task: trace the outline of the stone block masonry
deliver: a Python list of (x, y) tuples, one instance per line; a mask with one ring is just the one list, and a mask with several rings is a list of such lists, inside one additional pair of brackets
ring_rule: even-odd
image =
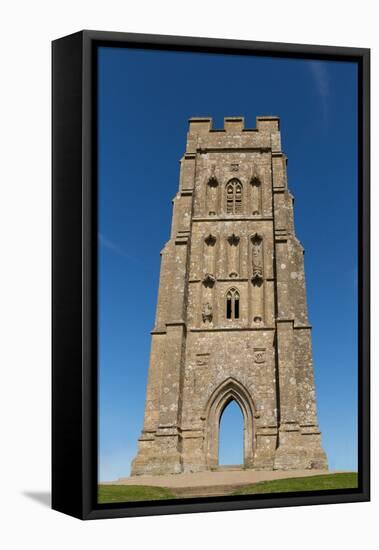
[(223, 130), (213, 130), (211, 118), (190, 118), (186, 150), (181, 161), (179, 189), (174, 199), (171, 237), (163, 249), (155, 326), (153, 330), (143, 430), (138, 443), (138, 452), (132, 464), (132, 476), (199, 472), (218, 469), (219, 428), (221, 415), (232, 399), (240, 406), (244, 420), (244, 468), (255, 470), (327, 469), (327, 459), (322, 447), (317, 417), (311, 343), (311, 328), (308, 321), (302, 246), (294, 233), (293, 198), (287, 184), (287, 159), (281, 148), (280, 123), (278, 116), (257, 117), (256, 129), (245, 129), (243, 117), (225, 117)]

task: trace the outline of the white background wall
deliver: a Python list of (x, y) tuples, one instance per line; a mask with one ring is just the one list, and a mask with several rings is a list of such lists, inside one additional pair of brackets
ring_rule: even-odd
[[(0, 240), (0, 308), (1, 314), (0, 451), (0, 542), (3, 548), (61, 549), (85, 547), (100, 548), (203, 548), (217, 546), (221, 549), (237, 547), (302, 549), (375, 547), (378, 539), (378, 503), (376, 495), (378, 456), (373, 452), (373, 503), (368, 503), (283, 509), (112, 520), (85, 523), (52, 511), (39, 501), (46, 501), (50, 483), (50, 126), (50, 40), (84, 28), (91, 29), (319, 44), (372, 47), (373, 152), (378, 149), (378, 124), (375, 98), (378, 94), (378, 33), (374, 1), (364, 0), (359, 2), (324, 0), (313, 2), (294, 0), (249, 1), (233, 0), (174, 2), (166, 0), (130, 2), (113, 0), (81, 0), (49, 1), (9, 1), (2, 5), (0, 111), (1, 159)], [(378, 416), (377, 378), (373, 362), (373, 428)], [(378, 206), (378, 191), (376, 185), (377, 161), (374, 156), (372, 206), (374, 214)], [(378, 311), (373, 308), (373, 353), (377, 351), (374, 329), (378, 327)], [(378, 236), (378, 215), (374, 215), (372, 240), (375, 248)], [(373, 284), (379, 256), (373, 249)], [(373, 301), (377, 304), (377, 285), (373, 285)], [(373, 448), (378, 441), (373, 432)]]

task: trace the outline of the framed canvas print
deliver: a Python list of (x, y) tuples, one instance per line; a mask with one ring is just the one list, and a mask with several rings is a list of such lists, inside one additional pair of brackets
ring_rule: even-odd
[(53, 41), (53, 489), (53, 509), (84, 519), (364, 501), (369, 498), (369, 49), (85, 31)]

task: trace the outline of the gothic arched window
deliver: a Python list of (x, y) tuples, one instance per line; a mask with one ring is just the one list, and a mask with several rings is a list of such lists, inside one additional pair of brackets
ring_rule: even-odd
[(235, 288), (231, 288), (226, 295), (226, 319), (239, 319), (240, 307), (239, 309), (240, 301), (240, 297), (239, 292)]
[(229, 214), (237, 214), (242, 212), (242, 185), (238, 179), (233, 179), (229, 181), (226, 187), (226, 212)]

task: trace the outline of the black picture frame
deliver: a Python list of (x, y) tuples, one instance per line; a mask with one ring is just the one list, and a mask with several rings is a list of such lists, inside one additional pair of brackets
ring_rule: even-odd
[[(53, 215), (52, 316), (52, 508), (81, 519), (89, 519), (232, 510), (367, 501), (370, 497), (370, 235), (370, 49), (170, 36), (107, 32), (85, 30), (52, 42), (52, 93), (53, 97), (52, 150)], [(357, 489), (243, 496), (178, 499), (174, 501), (146, 502), (102, 505), (97, 503), (97, 223), (97, 184), (96, 157), (97, 135), (97, 77), (96, 48), (104, 45), (121, 47), (326, 60), (353, 61), (358, 64), (358, 145), (359, 151), (358, 174), (358, 243), (359, 251), (358, 298), (359, 302), (358, 339), (358, 459), (359, 485)]]

